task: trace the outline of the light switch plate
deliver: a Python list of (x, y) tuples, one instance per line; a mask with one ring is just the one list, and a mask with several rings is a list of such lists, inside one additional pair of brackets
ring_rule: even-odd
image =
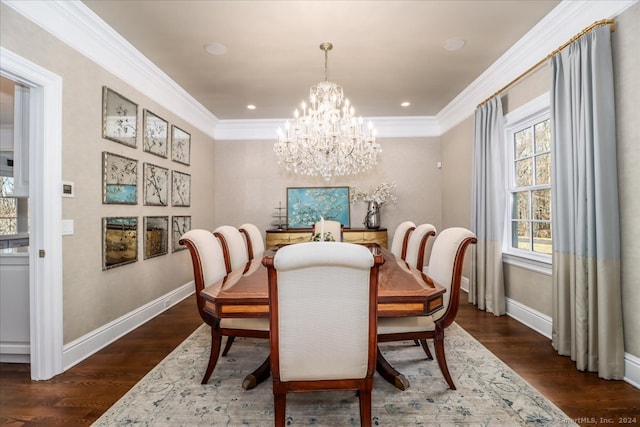
[(74, 233), (74, 220), (64, 220), (63, 218), (62, 223), (62, 235), (73, 235)]

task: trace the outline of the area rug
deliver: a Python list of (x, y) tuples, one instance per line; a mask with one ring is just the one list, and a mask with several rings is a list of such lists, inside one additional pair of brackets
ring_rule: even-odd
[[(454, 322), (447, 330), (445, 344), (448, 365), (457, 390), (449, 390), (435, 360), (427, 360), (422, 349), (409, 341), (381, 344), (381, 350), (389, 362), (407, 377), (411, 385), (406, 391), (400, 391), (376, 374), (374, 381), (372, 420), (375, 426), (564, 426), (576, 425), (572, 420)], [(210, 339), (208, 326), (203, 325), (189, 337), (95, 422), (93, 426), (120, 426), (129, 425), (152, 426), (273, 426), (273, 399), (270, 379), (246, 392), (241, 386), (243, 379), (265, 359), (268, 353), (268, 340), (237, 338), (228, 356), (221, 358), (208, 384), (200, 384), (208, 359)], [(358, 398), (351, 392), (329, 392), (325, 393), (289, 393), (287, 400), (287, 426), (360, 426)]]

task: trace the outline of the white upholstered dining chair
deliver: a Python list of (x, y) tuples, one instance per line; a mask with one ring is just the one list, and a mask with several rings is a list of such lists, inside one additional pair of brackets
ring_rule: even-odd
[(249, 260), (248, 253), (244, 238), (239, 230), (232, 226), (224, 225), (215, 229), (213, 233), (220, 241), (223, 249), (223, 252), (226, 265), (227, 273), (240, 269), (245, 269)]
[(443, 308), (430, 316), (422, 316), (387, 318), (379, 318), (378, 331), (378, 342), (384, 342), (406, 340), (419, 340), (427, 356), (431, 359), (426, 340), (433, 339), (434, 346), (439, 367), (450, 389), (456, 390), (456, 388), (447, 366), (444, 347), (445, 329), (453, 323), (458, 312), (461, 280), (465, 252), (469, 245), (477, 242), (476, 236), (469, 230), (462, 228), (455, 227), (446, 229), (436, 237), (432, 250), (429, 263), (429, 277), (446, 289), (443, 298)]
[(283, 247), (271, 258), (264, 258), (268, 269), (271, 333), (271, 362), (276, 426), (285, 426), (287, 392), (310, 391), (355, 390), (359, 398), (361, 425), (371, 426), (371, 399), (376, 360), (378, 266), (385, 261), (381, 255), (374, 257), (368, 248), (356, 244), (337, 242), (308, 242)]
[(436, 228), (430, 224), (421, 224), (416, 227), (410, 235), (408, 240), (406, 254), (404, 260), (410, 265), (417, 268), (418, 270), (423, 271), (424, 263), (424, 256), (427, 240), (428, 242), (429, 237), (436, 235)]
[(205, 301), (201, 294), (202, 290), (217, 283), (225, 277), (227, 273), (223, 251), (219, 240), (209, 230), (193, 229), (184, 234), (179, 241), (180, 244), (186, 246), (190, 252), (194, 275), (195, 292), (198, 310), (202, 319), (211, 329), (211, 346), (208, 364), (201, 383), (207, 383), (217, 363), (220, 352), (222, 336), (227, 336), (227, 340), (231, 339), (236, 336), (264, 338), (269, 338), (269, 324), (268, 319), (228, 318), (219, 319), (205, 311)]
[(245, 240), (249, 260), (256, 258), (261, 258), (263, 255), (265, 250), (265, 246), (261, 231), (259, 229), (256, 225), (248, 223), (240, 225), (239, 230), (242, 234)]
[(404, 221), (398, 225), (394, 233), (390, 250), (397, 258), (405, 259), (408, 241), (409, 237), (411, 233), (415, 228), (415, 224), (411, 221)]

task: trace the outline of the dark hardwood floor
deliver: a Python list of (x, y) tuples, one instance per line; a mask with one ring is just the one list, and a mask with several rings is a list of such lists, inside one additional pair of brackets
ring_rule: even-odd
[[(195, 297), (191, 296), (166, 312), (62, 374), (48, 381), (30, 381), (29, 365), (17, 364), (0, 364), (0, 424), (10, 426), (90, 425), (201, 324), (196, 308)], [(621, 425), (640, 425), (640, 390), (622, 381), (607, 381), (599, 379), (596, 374), (578, 372), (569, 358), (558, 356), (547, 339), (507, 316), (497, 317), (478, 310), (467, 302), (464, 293), (457, 321), (460, 325), (582, 426)]]

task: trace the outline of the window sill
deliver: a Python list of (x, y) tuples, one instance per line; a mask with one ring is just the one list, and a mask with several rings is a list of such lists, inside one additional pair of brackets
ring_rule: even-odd
[(552, 263), (550, 256), (548, 261), (539, 259), (535, 259), (525, 256), (518, 254), (503, 252), (502, 258), (504, 263), (515, 266), (532, 271), (549, 276), (553, 275), (552, 274)]

